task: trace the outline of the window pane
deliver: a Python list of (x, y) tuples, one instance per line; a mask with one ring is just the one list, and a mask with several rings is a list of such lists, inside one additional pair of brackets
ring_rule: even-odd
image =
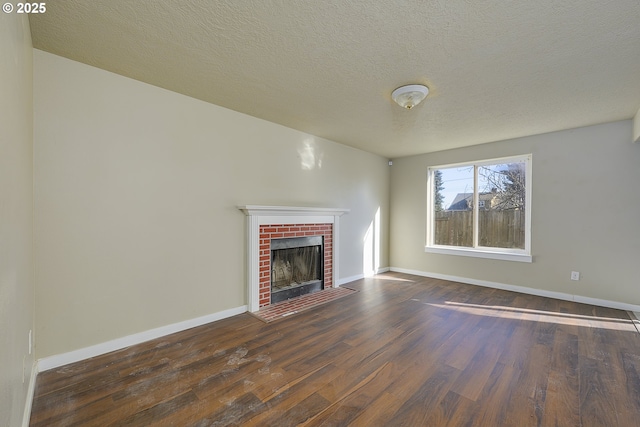
[(441, 245), (473, 247), (473, 212), (474, 170), (473, 165), (463, 167), (436, 169), (433, 173), (434, 189), (434, 245)]
[(525, 249), (525, 165), (525, 161), (512, 163), (478, 166), (478, 187), (480, 204), (478, 226), (478, 246)]

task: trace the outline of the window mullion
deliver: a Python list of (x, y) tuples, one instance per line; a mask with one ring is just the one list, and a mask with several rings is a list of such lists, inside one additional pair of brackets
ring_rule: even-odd
[(479, 204), (478, 181), (478, 165), (474, 165), (474, 180), (473, 203), (473, 247), (476, 248), (478, 247), (478, 242), (479, 208)]
[(435, 240), (434, 236), (435, 228), (435, 217), (436, 215), (434, 203), (435, 201), (435, 181), (434, 177), (435, 173), (434, 170), (428, 170), (427, 179), (428, 183), (427, 204), (428, 219), (427, 226), (427, 234), (426, 239), (429, 246), (434, 244)]

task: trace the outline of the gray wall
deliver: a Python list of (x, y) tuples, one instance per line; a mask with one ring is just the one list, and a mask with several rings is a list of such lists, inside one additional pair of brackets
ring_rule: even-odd
[[(525, 287), (629, 304), (640, 304), (639, 280), (640, 241), (640, 145), (632, 143), (632, 120), (623, 121), (486, 144), (472, 147), (395, 159), (391, 171), (391, 207), (390, 267)], [(427, 167), (475, 160), (495, 158), (532, 153), (532, 246), (533, 264), (425, 253)], [(581, 281), (570, 281), (571, 270), (581, 272)]]
[(29, 331), (34, 329), (34, 274), (33, 251), (33, 144), (32, 129), (33, 113), (32, 90), (32, 46), (27, 15), (0, 13), (0, 20), (0, 426), (17, 426), (21, 425), (35, 353), (29, 354)]
[(34, 50), (36, 264), (38, 268), (36, 308), (39, 358), (68, 352), (148, 330), (243, 306), (246, 302), (245, 241), (245, 215), (235, 206), (248, 204), (334, 207), (352, 210), (340, 219), (340, 279), (364, 274), (368, 250), (363, 240), (379, 208), (381, 212), (381, 267), (388, 266), (388, 219), (389, 169), (387, 159), (174, 93), (41, 51)]

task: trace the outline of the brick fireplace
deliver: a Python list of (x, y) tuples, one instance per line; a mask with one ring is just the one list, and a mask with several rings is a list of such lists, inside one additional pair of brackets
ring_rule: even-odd
[(333, 249), (333, 223), (314, 223), (312, 224), (273, 224), (261, 225), (259, 231), (260, 246), (259, 269), (259, 306), (260, 308), (271, 304), (271, 283), (273, 275), (272, 273), (273, 269), (271, 252), (272, 248), (272, 240), (300, 237), (318, 236), (323, 237), (324, 242), (323, 249), (323, 284), (322, 288), (328, 288), (332, 287)]
[(238, 207), (247, 215), (247, 288), (248, 310), (254, 312), (271, 304), (271, 285), (272, 271), (271, 244), (272, 240), (312, 236), (321, 236), (324, 242), (323, 249), (323, 284), (325, 289), (335, 287), (338, 268), (338, 260), (337, 256), (339, 248), (338, 241), (339, 217), (349, 211), (345, 209), (323, 208), (266, 206), (247, 205)]

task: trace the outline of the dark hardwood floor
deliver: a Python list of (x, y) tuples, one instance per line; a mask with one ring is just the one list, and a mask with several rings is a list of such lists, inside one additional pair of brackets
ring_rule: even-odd
[(310, 310), (267, 324), (247, 313), (40, 374), (37, 379), (30, 426), (348, 426), (640, 426), (640, 337), (626, 312), (563, 301), (395, 273), (390, 273), (348, 284), (359, 292)]

